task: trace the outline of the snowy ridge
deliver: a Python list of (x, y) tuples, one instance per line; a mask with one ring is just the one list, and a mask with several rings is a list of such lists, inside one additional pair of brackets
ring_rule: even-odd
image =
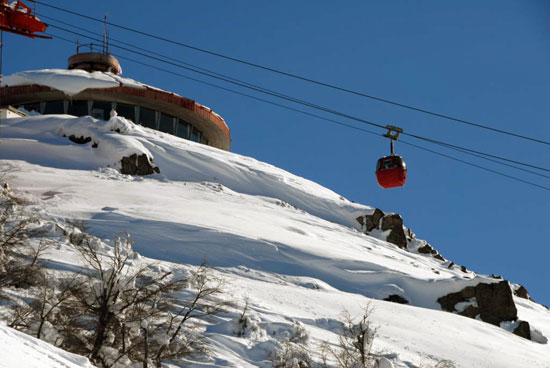
[[(550, 311), (530, 300), (515, 298), (519, 318), (530, 322), (536, 341), (529, 341), (490, 324), (441, 311), (436, 298), (471, 285), (496, 282), (491, 277), (463, 271), (458, 267), (432, 257), (400, 249), (392, 244), (362, 233), (355, 217), (373, 213), (372, 207), (350, 202), (326, 188), (265, 163), (141, 127), (119, 117), (107, 121), (58, 115), (3, 120), (0, 157), (17, 166), (12, 186), (54, 219), (83, 220), (90, 233), (103, 239), (111, 239), (120, 232), (128, 231), (132, 234), (137, 252), (164, 265), (176, 264), (192, 267), (207, 259), (219, 276), (228, 281), (227, 293), (241, 305), (249, 297), (251, 314), (259, 330), (253, 335), (237, 337), (232, 332), (233, 315), (228, 315), (206, 326), (209, 341), (215, 346), (210, 366), (269, 367), (268, 353), (277, 345), (277, 336), (285, 333), (296, 320), (305, 326), (314, 344), (326, 340), (335, 341), (338, 331), (338, 320), (345, 309), (355, 316), (369, 303), (374, 307), (373, 322), (380, 328), (375, 350), (384, 351), (396, 367), (418, 367), (445, 359), (451, 360), (459, 367), (549, 367), (550, 348), (544, 337), (550, 336)], [(133, 177), (118, 173), (121, 158), (135, 153), (149, 156), (162, 172), (148, 177)], [(380, 300), (394, 294), (405, 297), (411, 305), (401, 305)], [(76, 144), (67, 138), (71, 136), (92, 138), (87, 144)], [(67, 254), (52, 252), (51, 259), (63, 259)]]

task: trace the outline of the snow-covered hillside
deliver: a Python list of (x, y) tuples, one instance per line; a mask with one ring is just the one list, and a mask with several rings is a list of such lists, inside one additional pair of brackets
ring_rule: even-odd
[[(313, 358), (318, 359), (322, 341), (336, 343), (343, 312), (359, 317), (367, 304), (372, 308), (371, 323), (379, 329), (372, 350), (396, 367), (431, 367), (444, 360), (452, 361), (456, 367), (527, 367), (550, 368), (550, 311), (530, 300), (513, 296), (519, 320), (529, 321), (532, 341), (511, 333), (518, 322), (502, 322), (501, 327), (441, 310), (438, 298), (483, 283), (492, 284), (502, 280), (463, 269), (449, 261), (416, 251), (425, 242), (411, 238), (405, 250), (385, 240), (390, 231), (375, 229), (367, 233), (356, 217), (374, 214), (374, 208), (351, 202), (322, 186), (262, 162), (144, 128), (120, 117), (101, 122), (90, 117), (75, 118), (63, 114), (3, 120), (1, 130), (0, 159), (14, 165), (10, 187), (52, 221), (83, 220), (88, 232), (108, 242), (121, 232), (130, 233), (140, 254), (167, 267), (195, 267), (206, 259), (217, 275), (226, 281), (225, 296), (238, 304), (235, 311), (210, 322), (205, 328), (208, 341), (212, 346), (210, 360), (195, 362), (196, 366), (270, 367), (270, 354), (297, 322), (307, 331)], [(147, 156), (161, 173), (143, 177), (120, 174), (121, 159), (133, 154)], [(249, 312), (256, 328), (254, 333), (237, 336), (232, 326), (247, 299)], [(64, 247), (49, 252), (49, 259), (72, 263)], [(11, 336), (4, 344), (26, 344), (26, 340), (2, 328), (1, 333)], [(382, 300), (392, 295), (403, 297), (409, 304), (394, 303)], [(92, 138), (85, 144), (74, 143), (70, 136)], [(39, 357), (43, 343), (36, 342), (34, 356)], [(14, 366), (7, 362), (0, 358), (0, 367)]]

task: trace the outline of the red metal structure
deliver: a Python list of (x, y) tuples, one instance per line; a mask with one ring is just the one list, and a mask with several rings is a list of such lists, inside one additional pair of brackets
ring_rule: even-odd
[(38, 32), (44, 32), (48, 26), (41, 22), (37, 16), (33, 13), (32, 9), (20, 1), (14, 2), (8, 5), (8, 0), (0, 0), (0, 31), (5, 31), (25, 36), (31, 38), (45, 38), (49, 39), (52, 37), (35, 34)]
[(383, 157), (378, 160), (376, 168), (376, 175), (378, 183), (381, 187), (386, 189), (391, 188), (404, 186), (407, 178), (407, 168), (405, 162), (402, 157), (394, 153), (394, 145), (393, 141), (397, 139), (400, 133), (402, 133), (402, 129), (391, 126), (386, 126), (388, 129), (388, 133), (383, 136), (390, 138), (391, 142), (391, 155), (389, 156)]

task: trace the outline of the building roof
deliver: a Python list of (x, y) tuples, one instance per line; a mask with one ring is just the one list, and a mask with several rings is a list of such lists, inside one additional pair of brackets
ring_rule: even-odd
[(40, 70), (20, 72), (4, 77), (0, 90), (0, 106), (14, 105), (31, 102), (44, 101), (50, 101), (67, 98), (76, 100), (83, 99), (90, 99), (135, 104), (167, 113), (190, 122), (206, 134), (211, 145), (228, 151), (230, 147), (230, 130), (223, 118), (207, 107), (200, 104), (195, 101), (161, 89), (127, 78), (121, 77), (112, 73), (96, 71), (92, 72), (76, 69), (71, 70), (57, 69)]

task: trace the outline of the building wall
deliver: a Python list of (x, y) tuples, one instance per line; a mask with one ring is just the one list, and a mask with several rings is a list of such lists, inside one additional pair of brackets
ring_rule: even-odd
[[(119, 114), (145, 126), (226, 150), (230, 150), (230, 132), (225, 121), (211, 110), (189, 99), (164, 91), (151, 88), (139, 88), (124, 86), (105, 89), (88, 89), (76, 95), (70, 97), (61, 92), (44, 86), (33, 85), (0, 88), (0, 107), (9, 105), (24, 106), (28, 110), (35, 110), (43, 114), (60, 113), (66, 113), (79, 116), (89, 115), (108, 120), (110, 109), (115, 109)], [(133, 120), (130, 111), (133, 106)]]

